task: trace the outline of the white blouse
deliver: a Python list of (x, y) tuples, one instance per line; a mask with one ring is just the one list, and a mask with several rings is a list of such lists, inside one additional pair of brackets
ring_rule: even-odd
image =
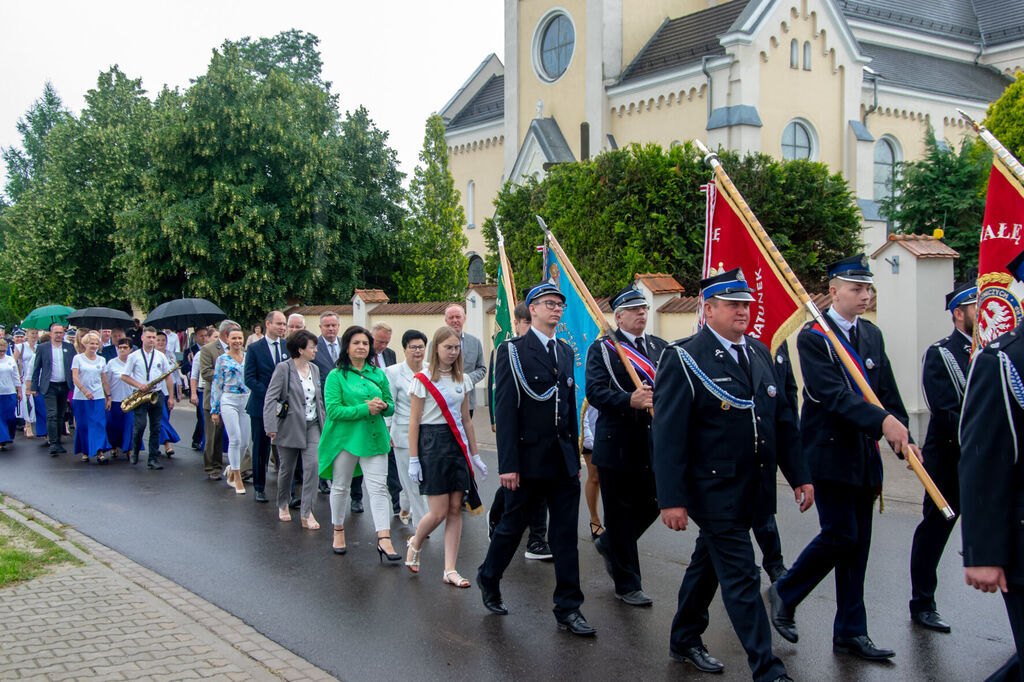
[(11, 395), (16, 394), (16, 389), (20, 384), (20, 376), (17, 365), (12, 356), (6, 354), (0, 358), (0, 395)]
[(135, 389), (123, 381), (121, 376), (126, 373), (126, 363), (116, 356), (114, 359), (108, 362), (104, 370), (107, 375), (111, 394), (111, 401), (117, 403), (121, 403), (134, 392)]
[[(461, 414), (462, 403), (469, 391), (473, 390), (473, 381), (468, 375), (464, 375), (462, 384), (456, 384), (450, 376), (441, 376), (437, 383), (442, 389), (442, 395), (446, 394), (449, 401), (449, 409), (456, 418)], [(424, 399), (423, 413), (420, 422), (425, 425), (436, 424), (448, 424), (440, 407), (432, 396), (427, 393), (427, 389), (420, 380), (413, 378), (409, 385), (409, 393), (413, 396)], [(429, 372), (424, 372), (427, 376), (429, 379)]]
[[(72, 370), (77, 369), (79, 382), (93, 395), (93, 400), (102, 400), (104, 396), (102, 381), (102, 374), (106, 364), (106, 360), (98, 354), (91, 362), (82, 352), (75, 355), (72, 361)], [(85, 393), (76, 385), (72, 396), (72, 400), (87, 400)]]
[(308, 423), (317, 420), (316, 386), (313, 379), (311, 370), (307, 370), (309, 374), (304, 378), (300, 372), (299, 376), (302, 384), (305, 401), (305, 418)]

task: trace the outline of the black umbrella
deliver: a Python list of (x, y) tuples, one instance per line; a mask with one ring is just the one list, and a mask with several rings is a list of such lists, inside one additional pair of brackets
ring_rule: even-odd
[(193, 327), (203, 326), (218, 322), (226, 318), (226, 314), (214, 304), (204, 299), (198, 298), (183, 298), (174, 300), (161, 304), (152, 310), (142, 325), (181, 331)]
[(68, 315), (68, 322), (80, 327), (85, 327), (91, 329), (111, 329), (115, 328), (128, 329), (133, 326), (133, 318), (128, 314), (122, 311), (105, 307), (91, 307), (78, 310)]

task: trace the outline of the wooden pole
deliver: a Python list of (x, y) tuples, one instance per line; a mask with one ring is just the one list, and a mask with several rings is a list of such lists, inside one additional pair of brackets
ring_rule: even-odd
[[(600, 328), (602, 333), (610, 339), (632, 382), (638, 389), (644, 385), (641, 381), (634, 367), (627, 357), (618, 339), (613, 332), (610, 325), (593, 297), (583, 282), (578, 273), (560, 245), (557, 239), (551, 232), (542, 217), (537, 214), (536, 219), (544, 232), (551, 248), (563, 264), (567, 273), (579, 292), (585, 305)], [(648, 408), (648, 411), (653, 418), (653, 408)]]
[(517, 303), (515, 296), (515, 291), (513, 277), (505, 251), (503, 235), (501, 233), (499, 228), (497, 231), (499, 256), (502, 270), (502, 280), (501, 284), (505, 289), (506, 296), (510, 309), (510, 313), (514, 318), (514, 310)]
[[(743, 217), (763, 247), (773, 260), (793, 292), (824, 331), (830, 343), (849, 374), (854, 380), (866, 400), (876, 406), (884, 408), (877, 396), (848, 353), (805, 290), (788, 264), (724, 170), (715, 153), (711, 152), (701, 141), (695, 140), (696, 145), (704, 155), (705, 162), (713, 168), (716, 178), (740, 210)], [(934, 502), (948, 520), (955, 518), (955, 513), (919, 460), (911, 447), (911, 451), (904, 456)]]

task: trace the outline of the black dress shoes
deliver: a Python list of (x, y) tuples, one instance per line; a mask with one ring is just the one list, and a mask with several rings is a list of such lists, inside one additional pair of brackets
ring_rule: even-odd
[(352, 513), (364, 513), (364, 508), (362, 502), (359, 500), (351, 500), (350, 508)]
[(301, 498), (297, 497), (292, 497), (289, 502), (289, 507), (292, 509), (299, 509), (301, 505)]
[(595, 635), (597, 631), (594, 627), (590, 626), (579, 611), (575, 611), (563, 618), (557, 619), (557, 625), (558, 629), (569, 632), (575, 635), (590, 637)]
[(788, 570), (783, 564), (778, 566), (773, 566), (765, 569), (766, 572), (772, 584), (776, 583)]
[(951, 628), (949, 624), (945, 622), (937, 611), (932, 610), (928, 611), (924, 611), (911, 614), (911, 620), (918, 625), (930, 630), (945, 633), (951, 632)]
[(793, 610), (785, 605), (781, 597), (778, 593), (776, 585), (774, 584), (769, 587), (768, 593), (770, 609), (770, 616), (772, 624), (776, 630), (783, 638), (792, 643), (798, 642), (798, 635), (795, 623), (795, 615)]
[(670, 650), (669, 654), (671, 659), (681, 662), (690, 663), (700, 671), (707, 673), (721, 673), (724, 669), (724, 665), (717, 659), (710, 656), (706, 647), (702, 644), (697, 646), (691, 647), (678, 652)]
[(325, 479), (320, 479), (318, 486), (318, 492), (325, 495), (330, 494), (330, 487)]
[(606, 572), (613, 581), (615, 580), (613, 565), (609, 554), (602, 541), (602, 538), (606, 537), (607, 532), (598, 536), (594, 541), (594, 545), (599, 554), (603, 559)]
[(263, 490), (256, 490), (254, 496), (255, 502), (260, 503), (265, 503), (269, 502), (267, 496)]
[(616, 593), (615, 597), (628, 605), (641, 607), (653, 605), (653, 601), (646, 593), (641, 590), (635, 590), (622, 594)]
[(866, 634), (853, 637), (833, 637), (833, 648), (834, 652), (843, 653), (849, 653), (866, 660), (886, 660), (894, 657), (895, 653), (893, 650), (878, 648)]
[(479, 572), (477, 578), (477, 583), (481, 591), (482, 600), (485, 608), (492, 613), (499, 615), (507, 615), (508, 611), (502, 599), (499, 588), (491, 588), (485, 585), (484, 581), (480, 579)]
[(54, 446), (50, 446), (50, 447), (49, 451), (50, 455), (54, 457), (59, 455), (60, 453), (60, 449), (55, 444)]
[(133, 451), (130, 456), (130, 464), (135, 465), (138, 463), (139, 455), (138, 451)]
[(161, 470), (164, 468), (162, 464), (160, 464), (158, 460), (155, 456), (150, 456), (147, 463), (147, 468), (153, 470)]

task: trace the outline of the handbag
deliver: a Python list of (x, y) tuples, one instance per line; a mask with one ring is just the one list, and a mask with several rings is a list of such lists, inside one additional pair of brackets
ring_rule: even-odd
[(289, 404), (287, 400), (279, 400), (277, 406), (276, 415), (279, 419), (283, 419), (287, 416), (289, 409)]

